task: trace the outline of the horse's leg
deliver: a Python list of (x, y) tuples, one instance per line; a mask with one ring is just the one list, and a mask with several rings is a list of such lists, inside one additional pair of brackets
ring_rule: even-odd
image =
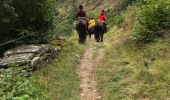
[(88, 33), (86, 32), (85, 31), (84, 40), (86, 43), (86, 40)]
[(94, 34), (95, 40), (97, 40), (97, 36), (98, 35)]
[(89, 31), (89, 37), (91, 40), (91, 33)]
[(87, 42), (86, 41), (86, 34), (87, 33), (83, 32), (82, 37), (83, 43)]
[(77, 31), (79, 38), (79, 43), (81, 43), (81, 36), (80, 31), (77, 30)]
[(81, 36), (82, 34), (82, 43), (85, 43), (86, 41), (87, 33), (84, 31), (83, 30)]
[(81, 30), (80, 33), (80, 43), (83, 44), (84, 42), (84, 36)]
[(101, 41), (100, 40), (100, 38), (99, 33), (98, 35), (97, 33), (95, 37), (97, 42)]
[(102, 33), (101, 36), (101, 42), (103, 42), (103, 37), (104, 33)]
[(95, 39), (97, 42), (97, 33), (93, 34), (95, 35)]

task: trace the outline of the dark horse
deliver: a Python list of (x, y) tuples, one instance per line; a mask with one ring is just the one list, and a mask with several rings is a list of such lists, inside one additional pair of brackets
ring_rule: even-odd
[(76, 23), (76, 29), (79, 36), (79, 43), (80, 43), (84, 44), (86, 40), (87, 35), (88, 33), (87, 34), (88, 29), (87, 22), (85, 18), (79, 18)]
[(101, 42), (99, 41), (103, 42), (103, 36), (106, 31), (106, 24), (101, 22), (97, 22), (94, 28), (95, 39), (97, 42)]
[(88, 31), (89, 38), (91, 38), (91, 34), (92, 35), (95, 33), (94, 26), (93, 26), (89, 28)]

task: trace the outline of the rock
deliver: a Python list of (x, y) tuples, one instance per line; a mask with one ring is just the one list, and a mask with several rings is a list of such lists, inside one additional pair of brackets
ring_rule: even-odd
[(32, 53), (26, 53), (24, 54), (17, 54), (9, 56), (6, 56), (0, 60), (0, 68), (3, 67), (7, 67), (17, 65), (18, 66), (23, 65), (30, 62), (31, 60), (32, 58), (33, 60), (34, 54)]
[(43, 44), (44, 45), (40, 45), (40, 46), (42, 49), (42, 51), (43, 49), (45, 53), (54, 53), (54, 48), (51, 47), (51, 46)]
[(54, 48), (55, 53), (59, 52), (61, 49), (61, 47), (57, 46), (59, 47)]
[(44, 61), (48, 59), (50, 60), (51, 59), (54, 57), (54, 54), (50, 53), (46, 53), (40, 58)]
[(8, 56), (16, 54), (20, 54), (29, 53), (38, 53), (42, 52), (42, 47), (41, 46), (33, 45), (21, 45), (23, 46), (19, 46), (13, 49), (11, 49), (5, 52), (4, 55), (4, 56)]
[(64, 35), (60, 35), (55, 38), (58, 40), (66, 41), (64, 40), (66, 40), (66, 36)]
[(41, 63), (41, 58), (39, 57), (34, 57), (31, 61), (30, 66), (33, 68), (39, 64)]
[(55, 49), (48, 45), (44, 44), (40, 45), (25, 45), (19, 46), (13, 49), (9, 50), (4, 53), (4, 57), (2, 58), (0, 58), (0, 68), (4, 68), (17, 65), (18, 66), (28, 65), (33, 68), (36, 68), (34, 67), (44, 65), (48, 62), (50, 62), (55, 55), (59, 50), (60, 48)]

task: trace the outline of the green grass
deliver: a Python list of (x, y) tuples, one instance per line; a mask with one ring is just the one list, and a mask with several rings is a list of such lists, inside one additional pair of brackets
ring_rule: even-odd
[(170, 44), (170, 39), (169, 41), (170, 35), (165, 35), (165, 36), (158, 39), (152, 43), (148, 44), (136, 44), (134, 41), (128, 40), (124, 43), (122, 45), (118, 46), (107, 47), (105, 51), (106, 51), (104, 62), (104, 63), (97, 71), (98, 88), (102, 96), (102, 100), (138, 100), (142, 99), (155, 100), (169, 100), (170, 98)]
[(170, 35), (166, 34), (162, 37), (157, 38), (156, 40), (151, 43), (144, 44), (140, 43), (136, 43), (136, 42), (129, 39), (130, 35), (132, 32), (136, 16), (140, 10), (140, 7), (134, 5), (128, 7), (126, 11), (121, 12), (125, 20), (122, 27), (114, 27), (110, 28), (108, 33), (106, 33), (104, 40), (113, 45), (105, 47), (105, 57), (103, 63), (97, 70), (96, 74), (98, 82), (98, 89), (101, 94), (103, 100), (139, 100), (143, 99), (148, 100), (170, 100), (170, 39)]
[(76, 40), (73, 38), (66, 43), (64, 47), (54, 60), (53, 63), (43, 68), (39, 71), (34, 74), (33, 77), (33, 81), (32, 81), (34, 85), (40, 92), (40, 100), (79, 100), (79, 78), (77, 74), (76, 73), (76, 69), (79, 62), (80, 56), (83, 53), (85, 46), (78, 44)]

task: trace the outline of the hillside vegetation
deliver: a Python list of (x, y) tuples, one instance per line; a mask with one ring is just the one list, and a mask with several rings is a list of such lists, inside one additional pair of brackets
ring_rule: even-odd
[[(169, 71), (170, 71), (169, 63), (170, 55), (169, 56), (170, 49), (169, 45), (170, 41), (169, 40), (170, 36), (169, 34), (170, 16), (169, 12), (170, 6), (170, 0), (151, 0), (143, 1), (145, 0), (137, 1), (137, 0), (125, 6), (121, 9), (115, 9), (109, 14), (110, 18), (109, 17), (109, 22), (113, 23), (114, 27), (111, 27), (109, 32), (106, 35), (107, 42), (112, 44), (112, 47), (108, 46), (106, 48), (106, 54), (105, 58), (104, 63), (97, 71), (98, 83), (99, 83), (98, 87), (102, 95), (102, 100), (139, 100), (143, 99), (150, 100), (168, 100), (170, 97), (169, 93), (170, 87), (170, 75)], [(110, 14), (114, 13), (115, 15)], [(127, 1), (123, 0), (121, 1)]]
[[(28, 44), (33, 44), (48, 43), (59, 34), (70, 34), (70, 29), (71, 31), (73, 27), (72, 24), (75, 18), (75, 5), (74, 1), (68, 1), (67, 4), (64, 1), (58, 0), (28, 0), (24, 1), (20, 0), (2, 0), (0, 6), (0, 44), (8, 43), (6, 44), (1, 46), (0, 49), (0, 55), (6, 50), (10, 48), (17, 46), (15, 45)], [(25, 35), (26, 37), (8, 44), (9, 41), (24, 37)], [(64, 8), (67, 6), (65, 5), (69, 5), (68, 8)], [(62, 12), (60, 8), (62, 8)]]
[[(105, 52), (105, 56), (102, 62), (96, 71), (97, 85), (102, 100), (142, 100), (140, 99), (149, 100), (170, 100), (170, 19), (170, 0), (27, 0), (23, 2), (22, 0), (2, 0), (0, 7), (0, 44), (23, 36), (28, 36), (28, 37), (10, 44), (0, 47), (0, 53), (14, 46), (24, 44), (54, 43), (57, 35), (63, 34), (71, 36), (65, 41), (63, 49), (56, 56), (53, 62), (40, 70), (34, 73), (26, 66), (23, 68), (19, 68), (14, 65), (14, 67), (7, 69), (0, 69), (0, 99), (5, 100), (80, 100), (80, 90), (79, 86), (80, 82), (80, 78), (77, 74), (77, 66), (85, 49), (85, 48), (94, 47), (96, 51), (100, 48), (103, 48)], [(108, 30), (104, 37), (104, 43), (99, 44), (91, 43), (94, 40), (88, 40), (86, 45), (82, 45), (78, 44), (77, 35), (73, 33), (74, 27), (75, 14), (80, 4), (84, 5), (87, 15), (96, 18), (100, 10), (105, 9), (107, 16), (107, 20)], [(97, 52), (93, 54), (94, 58), (97, 56)]]

